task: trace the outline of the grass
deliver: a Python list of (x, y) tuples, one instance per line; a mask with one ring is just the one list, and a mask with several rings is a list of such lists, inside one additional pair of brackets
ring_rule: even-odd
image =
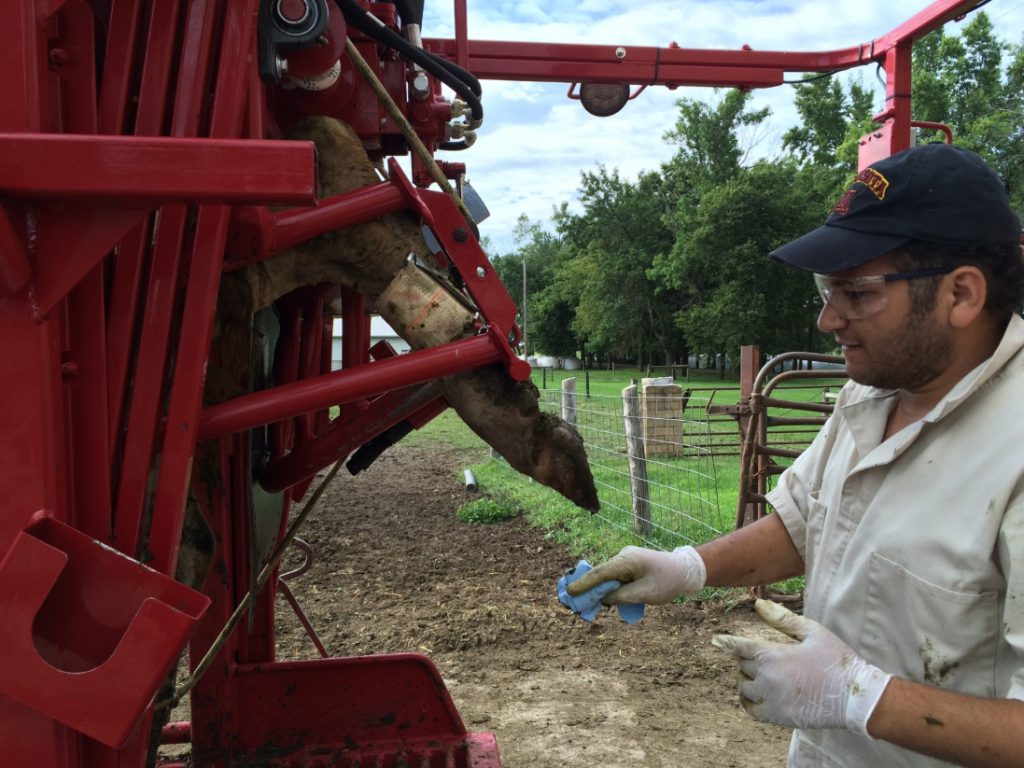
[(457, 513), (457, 518), (463, 522), (485, 524), (491, 524), (514, 517), (520, 512), (518, 508), (504, 501), (500, 502), (492, 498), (486, 498), (477, 499), (462, 506)]

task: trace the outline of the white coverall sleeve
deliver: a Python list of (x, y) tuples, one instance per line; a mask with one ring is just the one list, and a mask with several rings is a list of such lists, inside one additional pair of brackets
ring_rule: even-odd
[(1002, 630), (1009, 652), (1017, 657), (1003, 661), (1009, 669), (1013, 669), (1006, 697), (1024, 700), (1024, 497), (1018, 496), (1006, 510), (998, 539), (998, 555), (1006, 582), (1006, 594)]
[(819, 432), (811, 444), (779, 478), (775, 487), (767, 495), (768, 501), (783, 522), (801, 558), (806, 561), (806, 545), (808, 510), (807, 496), (817, 492), (821, 485), (822, 473), (837, 425), (837, 416), (833, 414)]

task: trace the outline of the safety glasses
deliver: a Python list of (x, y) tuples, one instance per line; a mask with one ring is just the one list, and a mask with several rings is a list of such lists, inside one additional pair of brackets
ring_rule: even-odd
[(956, 266), (944, 266), (903, 272), (847, 278), (841, 278), (820, 274), (814, 274), (814, 281), (823, 303), (827, 303), (845, 320), (857, 320), (866, 318), (883, 310), (887, 304), (888, 296), (886, 283), (948, 274)]

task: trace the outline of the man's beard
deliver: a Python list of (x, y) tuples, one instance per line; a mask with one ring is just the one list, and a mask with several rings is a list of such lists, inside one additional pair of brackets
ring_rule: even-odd
[(911, 391), (922, 386), (935, 378), (947, 368), (952, 354), (952, 344), (948, 330), (940, 328), (929, 313), (912, 310), (903, 329), (893, 331), (872, 341), (867, 363), (859, 370), (848, 370), (849, 377), (859, 383), (883, 389), (898, 389)]

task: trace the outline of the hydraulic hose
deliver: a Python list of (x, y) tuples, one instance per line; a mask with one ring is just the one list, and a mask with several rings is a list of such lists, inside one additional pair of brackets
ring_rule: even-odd
[[(448, 86), (466, 102), (470, 109), (471, 115), (470, 129), (479, 127), (483, 120), (483, 108), (479, 97), (482, 92), (478, 79), (461, 67), (440, 57), (414, 45), (384, 25), (374, 16), (365, 11), (355, 0), (335, 0), (349, 24), (377, 42), (394, 49)], [(405, 3), (414, 11), (416, 2)]]

